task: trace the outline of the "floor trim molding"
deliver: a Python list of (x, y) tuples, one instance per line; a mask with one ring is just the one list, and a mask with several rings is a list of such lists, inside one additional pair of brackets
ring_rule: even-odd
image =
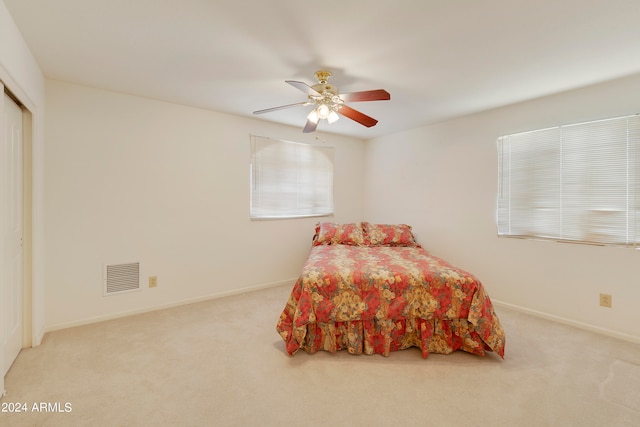
[(640, 337), (635, 336), (600, 327), (566, 318), (535, 310), (497, 300), (492, 299), (493, 304), (496, 306), (502, 306), (510, 309), (537, 317), (582, 329), (630, 342), (640, 344)]
[(79, 326), (141, 314), (200, 302), (227, 297), (240, 294), (248, 293), (270, 288), (287, 285), (293, 286), (297, 278), (287, 280), (256, 285), (193, 298), (186, 299), (169, 303), (152, 306), (131, 310), (93, 317), (69, 322), (65, 322), (52, 325), (46, 327), (44, 333)]

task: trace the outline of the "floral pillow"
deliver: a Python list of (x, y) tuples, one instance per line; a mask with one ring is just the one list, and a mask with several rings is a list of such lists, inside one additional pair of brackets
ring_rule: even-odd
[(364, 245), (365, 241), (362, 223), (339, 224), (330, 222), (319, 222), (316, 226), (316, 233), (313, 240), (313, 245), (330, 245), (334, 244), (351, 245), (359, 246)]
[(405, 224), (397, 224), (393, 225), (389, 224), (371, 224), (367, 222), (363, 223), (365, 231), (365, 244), (368, 246), (396, 246), (421, 247), (416, 241), (411, 228), (412, 227)]

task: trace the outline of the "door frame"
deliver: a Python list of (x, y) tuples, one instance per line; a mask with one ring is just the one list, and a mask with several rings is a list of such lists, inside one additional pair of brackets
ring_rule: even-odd
[(32, 277), (33, 237), (33, 163), (33, 152), (32, 129), (33, 125), (32, 114), (24, 105), (20, 103), (22, 109), (23, 161), (23, 189), (22, 193), (23, 213), (23, 228), (22, 232), (23, 236), (23, 266), (22, 270), (23, 280), (23, 349), (34, 346), (33, 337), (33, 315), (32, 311), (33, 289)]
[[(0, 65), (0, 92), (7, 93), (22, 109), (22, 151), (22, 171), (23, 179), (22, 202), (22, 228), (23, 241), (22, 252), (23, 258), (22, 277), (22, 347), (25, 348), (39, 345), (42, 337), (38, 332), (34, 331), (34, 305), (33, 274), (34, 270), (33, 255), (34, 243), (33, 239), (34, 217), (34, 204), (33, 199), (34, 191), (34, 151), (33, 142), (34, 130), (33, 105), (25, 95), (17, 96), (16, 92), (23, 94), (20, 90), (11, 90), (14, 88), (18, 89), (17, 85), (12, 85), (12, 81)], [(0, 398), (5, 394), (4, 381), (4, 376), (0, 376)], [(1, 137), (4, 138), (4, 117), (0, 117), (0, 127)], [(4, 366), (4, 353), (3, 350), (0, 354), (0, 366)], [(4, 334), (3, 318), (0, 322), (0, 332)], [(0, 340), (4, 341), (5, 336), (0, 336)], [(0, 112), (4, 111), (3, 107)]]

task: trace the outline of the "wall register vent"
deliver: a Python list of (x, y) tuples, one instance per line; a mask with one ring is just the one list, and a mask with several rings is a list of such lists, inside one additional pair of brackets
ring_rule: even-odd
[(135, 263), (117, 264), (105, 265), (103, 275), (104, 289), (103, 291), (104, 295), (108, 295), (119, 294), (125, 292), (135, 291), (140, 289), (140, 262)]

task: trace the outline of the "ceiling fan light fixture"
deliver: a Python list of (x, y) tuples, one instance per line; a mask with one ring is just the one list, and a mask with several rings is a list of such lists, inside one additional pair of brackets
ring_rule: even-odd
[(330, 106), (323, 103), (319, 105), (308, 114), (307, 119), (317, 124), (321, 119), (326, 119), (329, 124), (336, 122), (339, 118), (339, 116), (334, 109)]
[(313, 110), (308, 114), (307, 119), (312, 122), (317, 124), (320, 118), (316, 107), (316, 109)]
[(322, 102), (316, 109), (319, 118), (322, 119), (327, 119), (329, 116), (331, 111), (332, 111), (330, 107)]
[(335, 111), (331, 110), (327, 118), (328, 123), (331, 124), (335, 122), (340, 118), (338, 114)]

